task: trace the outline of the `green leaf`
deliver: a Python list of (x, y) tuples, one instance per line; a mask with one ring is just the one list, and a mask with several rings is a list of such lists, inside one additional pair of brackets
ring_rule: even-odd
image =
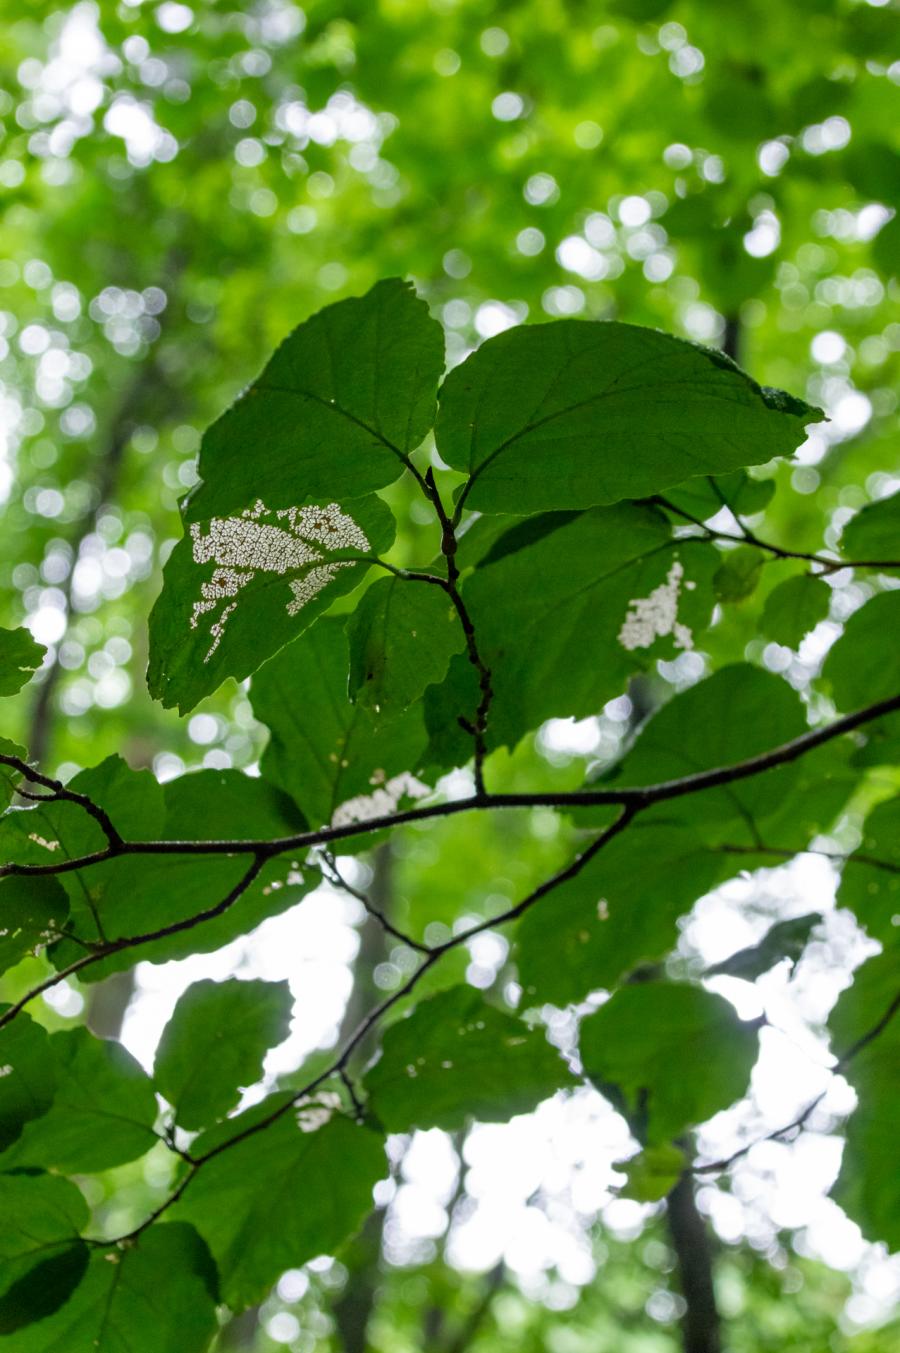
[[(615, 774), (604, 777), (604, 784), (638, 786), (683, 778), (705, 770), (734, 765), (794, 739), (808, 729), (800, 698), (784, 680), (769, 672), (744, 663), (727, 666), (676, 696), (644, 724), (632, 749), (616, 767)], [(796, 767), (789, 765), (666, 805), (669, 818), (694, 822), (698, 834), (707, 840), (734, 839), (734, 819), (761, 821), (780, 810), (782, 800), (799, 775)]]
[(900, 675), (897, 664), (897, 634), (900, 629), (900, 590), (892, 590), (874, 596), (850, 616), (840, 637), (829, 651), (823, 667), (822, 676), (830, 685), (837, 708), (849, 712), (900, 693)]
[(48, 1246), (42, 1260), (27, 1265), (21, 1264), (10, 1270), (20, 1269), (20, 1275), (0, 1298), (0, 1335), (5, 1335), (40, 1320), (56, 1311), (69, 1297), (81, 1281), (89, 1264), (90, 1254), (88, 1246), (80, 1239), (57, 1246)]
[[(879, 231), (872, 245), (872, 254), (875, 265), (885, 275), (896, 275), (900, 270), (900, 215), (895, 214)], [(892, 553), (889, 557), (894, 558), (896, 554)]]
[[(522, 735), (549, 717), (583, 716), (599, 712), (605, 702), (621, 693), (633, 673), (694, 644), (694, 633), (706, 626), (714, 603), (709, 582), (721, 556), (708, 542), (673, 540), (669, 523), (657, 509), (629, 504), (575, 514), (548, 514), (514, 526), (500, 538), (462, 588), (475, 626), (482, 656), (490, 671), (494, 696), (488, 723), (489, 745), (514, 745)], [(456, 710), (443, 708), (442, 691), (425, 700), (429, 729), (455, 728), (457, 716), (472, 717), (464, 702)], [(459, 671), (459, 659), (448, 680), (456, 700), (473, 699), (478, 685)], [(471, 754), (471, 741), (461, 741), (464, 758)]]
[(21, 628), (11, 630), (0, 627), (0, 697), (14, 695), (29, 681), (34, 673), (41, 665), (47, 650), (44, 646), (36, 643), (28, 630)]
[(7, 1170), (27, 1167), (50, 1168), (66, 1172), (92, 1173), (122, 1164), (148, 1152), (157, 1139), (152, 1129), (158, 1111), (151, 1082), (134, 1058), (118, 1042), (96, 1039), (83, 1027), (50, 1035), (49, 1041), (56, 1078), (56, 1092), (49, 1110), (26, 1124), (19, 1138), (0, 1158), (0, 1168)]
[(150, 617), (150, 658), (147, 682), (153, 696), (185, 713), (229, 677), (243, 679), (315, 621), (336, 599), (357, 587), (373, 559), (393, 543), (395, 524), (389, 509), (378, 497), (359, 500), (312, 502), (308, 497), (298, 498), (295, 505), (278, 510), (250, 498), (235, 515), (191, 520), (188, 534), (179, 542), (165, 568), (163, 589)]
[(293, 331), (241, 398), (207, 430), (201, 445), (199, 470), (203, 483), (186, 504), (186, 519), (191, 522), (238, 515), (261, 498), (276, 510), (308, 502), (356, 499), (391, 483), (402, 473), (406, 457), (423, 439), (433, 423), (436, 389), (444, 364), (443, 333), (409, 283), (397, 278), (378, 282), (366, 295), (327, 306)]
[(896, 943), (900, 921), (900, 796), (877, 805), (866, 818), (861, 842), (857, 850), (849, 856), (844, 866), (837, 895), (838, 904), (851, 910), (870, 936), (886, 944)]
[(861, 768), (880, 765), (900, 763), (900, 712), (895, 712), (889, 715), (866, 724), (859, 732), (861, 743), (854, 752), (851, 764)]
[(757, 1026), (739, 1021), (732, 1006), (723, 998), (700, 987), (670, 982), (643, 982), (621, 988), (600, 1009), (582, 1021), (580, 1043), (585, 1074), (622, 1109), (639, 1139), (651, 1145), (672, 1141), (690, 1126), (702, 1123), (740, 1098), (746, 1091), (758, 1048)]
[[(80, 805), (67, 801), (50, 801), (38, 806), (8, 812), (0, 820), (0, 858), (22, 864), (44, 864), (76, 858), (102, 850), (108, 843), (98, 823)], [(154, 839), (162, 834), (164, 809), (162, 789), (150, 771), (133, 771), (119, 756), (110, 756), (97, 766), (78, 773), (70, 782), (69, 788), (85, 795), (108, 812), (123, 837), (134, 840)], [(67, 875), (62, 880), (71, 897), (74, 893), (71, 877)]]
[[(426, 689), (423, 702), (424, 721), (428, 732), (428, 745), (423, 760), (433, 773), (461, 766), (470, 760), (474, 752), (473, 728), (481, 698), (479, 674), (465, 655), (456, 655), (450, 662), (445, 680)], [(491, 748), (503, 737), (500, 722), (507, 707), (506, 700), (493, 700), (485, 742)], [(519, 736), (514, 725), (507, 736), (514, 742)]]
[[(778, 790), (757, 811), (758, 830), (762, 828), (766, 844), (785, 850), (803, 851), (815, 835), (831, 828), (846, 809), (849, 801), (858, 788), (862, 777), (856, 766), (854, 745), (848, 738), (829, 742), (804, 754), (790, 769), (766, 773)], [(754, 844), (754, 834), (745, 818), (744, 829), (729, 834), (732, 841), (741, 841), (745, 846)], [(774, 858), (763, 853), (755, 864), (749, 863), (747, 867), (771, 866)]]
[[(16, 1141), (26, 1123), (46, 1113), (52, 1103), (56, 1087), (56, 1071), (47, 1032), (21, 1011), (12, 1021), (0, 1029), (0, 1066), (4, 1073), (0, 1078), (0, 1152)], [(10, 1007), (2, 1006), (0, 1013)]]
[(4, 1218), (0, 1237), (0, 1334), (5, 1334), (50, 1314), (65, 1302), (82, 1277), (88, 1262), (89, 1251), (78, 1236), (89, 1220), (89, 1209), (79, 1189), (68, 1180), (47, 1174), (12, 1173), (0, 1175), (0, 1214)]
[(774, 495), (776, 482), (772, 479), (753, 479), (741, 469), (730, 474), (715, 477), (705, 476), (692, 478), (666, 494), (668, 501), (704, 521), (716, 515), (724, 507), (729, 507), (736, 515), (751, 515), (763, 511)]
[(421, 707), (415, 706), (385, 726), (362, 704), (351, 705), (347, 697), (349, 658), (347, 635), (340, 619), (326, 618), (270, 662), (253, 679), (250, 696), (255, 716), (270, 728), (271, 738), (261, 762), (263, 773), (289, 793), (314, 827), (390, 810), (398, 802), (411, 777), (418, 770), (426, 740)]
[[(72, 904), (70, 928), (76, 940), (63, 940), (52, 948), (51, 959), (60, 968), (84, 952), (77, 940), (95, 942), (102, 934), (108, 941), (141, 934), (185, 921), (217, 906), (234, 889), (252, 862), (250, 855), (164, 855), (126, 856), (63, 876)], [(163, 814), (158, 830), (150, 834), (172, 840), (264, 840), (291, 835), (306, 825), (290, 798), (265, 780), (234, 770), (209, 770), (190, 773), (158, 787)], [(198, 952), (211, 952), (296, 903), (317, 882), (318, 874), (289, 859), (271, 861), (256, 881), (229, 910), (199, 924), (134, 949), (124, 949), (83, 970), (82, 981), (95, 982), (140, 960), (160, 962)]]
[(840, 997), (829, 1020), (833, 1050), (839, 1058), (852, 1054), (842, 1071), (856, 1092), (859, 1102), (847, 1125), (846, 1142), (840, 1173), (833, 1191), (836, 1200), (861, 1227), (868, 1241), (884, 1241), (892, 1251), (900, 1248), (900, 1176), (896, 1168), (897, 1127), (896, 1088), (900, 1074), (900, 1018), (896, 1012), (900, 986), (900, 955), (896, 945), (866, 962), (855, 972), (853, 983)]
[(0, 880), (0, 973), (14, 966), (25, 957), (36, 952), (37, 948), (58, 938), (60, 928), (64, 926), (69, 912), (69, 898), (59, 882), (54, 876), (11, 876)]
[(780, 392), (760, 388), (724, 355), (653, 330), (615, 322), (587, 323), (564, 319), (553, 323), (513, 328), (489, 340), (450, 373), (442, 388), (436, 431), (437, 449), (448, 464), (471, 475), (467, 506), (483, 512), (527, 512), (586, 507), (649, 496), (698, 474), (720, 474), (789, 454), (804, 440), (804, 424), (820, 419), (821, 412)]
[(293, 1001), (288, 982), (228, 980), (223, 982), (205, 981), (193, 983), (180, 998), (164, 1030), (156, 1054), (154, 1074), (155, 1086), (175, 1109), (175, 1121), (187, 1130), (198, 1130), (225, 1116), (237, 1103), (241, 1090), (259, 1080), (266, 1051), (283, 1041), (288, 1032)]
[[(109, 813), (121, 835), (127, 839), (138, 840), (154, 839), (163, 829), (163, 792), (152, 771), (145, 769), (133, 770), (122, 757), (113, 754), (97, 765), (80, 772), (71, 780), (69, 787), (85, 795)], [(57, 805), (73, 809), (86, 833), (91, 832), (90, 841), (106, 844), (101, 830), (82, 808), (71, 805)]]
[(844, 527), (841, 538), (841, 548), (847, 559), (862, 561), (900, 561), (900, 492), (865, 505)]
[(317, 1130), (304, 1130), (301, 1117), (289, 1112), (265, 1129), (264, 1138), (256, 1133), (208, 1160), (196, 1174), (176, 1208), (177, 1215), (191, 1222), (205, 1239), (218, 1265), (223, 1299), (236, 1311), (263, 1300), (270, 1288), (286, 1269), (298, 1267), (318, 1255), (332, 1253), (356, 1230), (372, 1207), (372, 1189), (387, 1171), (381, 1136), (338, 1115)]
[(794, 965), (802, 955), (812, 931), (823, 919), (820, 913), (810, 913), (775, 923), (757, 944), (743, 948), (724, 960), (708, 968), (703, 976), (709, 977), (725, 975), (752, 981), (767, 972), (777, 963), (786, 958)]
[(94, 1249), (85, 1276), (68, 1301), (53, 1314), (17, 1331), (8, 1341), (0, 1338), (0, 1348), (21, 1353), (156, 1353), (205, 1353), (217, 1328), (210, 1259), (195, 1232), (187, 1225), (167, 1223), (154, 1226), (127, 1248)]
[(627, 1183), (621, 1190), (622, 1195), (643, 1203), (658, 1202), (667, 1196), (679, 1181), (687, 1163), (687, 1159), (683, 1150), (672, 1143), (661, 1143), (646, 1149), (617, 1168), (626, 1173)]
[(427, 685), (443, 680), (451, 657), (462, 649), (465, 641), (461, 624), (450, 599), (441, 587), (387, 576), (370, 586), (346, 625), (350, 653), (349, 696), (387, 720), (403, 713), (422, 693)]
[[(12, 798), (16, 787), (22, 778), (19, 770), (0, 763), (0, 811), (6, 808)], [(0, 736), (0, 754), (15, 757), (22, 761), (27, 759), (26, 749)]]
[(660, 960), (678, 941), (677, 919), (702, 895), (742, 865), (709, 850), (691, 827), (666, 821), (663, 804), (655, 819), (648, 813), (613, 840), (573, 878), (558, 887), (546, 901), (530, 909), (518, 925), (516, 951), (520, 978), (528, 1005), (549, 1002), (561, 1007), (583, 999), (592, 991), (611, 988), (641, 964)]
[(450, 1132), (462, 1128), (471, 1116), (483, 1121), (505, 1121), (517, 1114), (529, 1111), (558, 1090), (576, 1084), (557, 1051), (549, 1045), (542, 1030), (530, 1029), (520, 1020), (488, 1004), (476, 989), (459, 985), (419, 1002), (410, 1015), (392, 1025), (383, 1036), (381, 1056), (366, 1074), (364, 1082), (372, 1112), (389, 1132), (405, 1132), (417, 1127), (440, 1127)]
[(764, 557), (761, 551), (751, 546), (739, 546), (724, 555), (713, 579), (714, 590), (718, 599), (725, 602), (739, 602), (752, 594), (760, 578)]
[(804, 636), (829, 614), (831, 590), (820, 578), (807, 574), (790, 577), (777, 585), (766, 597), (760, 622), (762, 632), (778, 643), (794, 649), (798, 648)]

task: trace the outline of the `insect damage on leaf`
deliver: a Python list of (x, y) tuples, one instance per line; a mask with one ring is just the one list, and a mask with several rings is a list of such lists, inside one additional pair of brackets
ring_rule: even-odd
[[(665, 581), (651, 591), (647, 597), (632, 599), (618, 635), (619, 643), (627, 650), (650, 647), (656, 638), (672, 634), (676, 648), (686, 650), (693, 648), (693, 638), (690, 628), (677, 620), (678, 605), (684, 570), (683, 565), (676, 559), (670, 568)], [(687, 590), (694, 590), (695, 583), (689, 580), (683, 584)]]
[(370, 781), (375, 787), (371, 794), (354, 796), (336, 808), (332, 817), (332, 826), (345, 826), (357, 822), (361, 823), (394, 813), (402, 798), (420, 799), (431, 791), (410, 772), (403, 772), (379, 784), (377, 771)]
[(271, 510), (259, 499), (252, 508), (245, 509), (240, 516), (211, 519), (206, 536), (199, 522), (191, 525), (192, 553), (195, 564), (216, 563), (212, 579), (201, 584), (201, 600), (194, 603), (190, 626), (196, 630), (202, 616), (226, 603), (209, 628), (212, 641), (203, 661), (208, 662), (220, 644), (228, 621), (236, 606), (237, 594), (261, 572), (281, 574), (315, 566), (289, 583), (293, 598), (286, 603), (287, 615), (294, 616), (331, 581), (339, 568), (348, 566), (349, 561), (320, 562), (324, 557), (315, 544), (326, 545), (330, 550), (355, 549), (366, 552), (370, 542), (354, 520), (335, 503)]

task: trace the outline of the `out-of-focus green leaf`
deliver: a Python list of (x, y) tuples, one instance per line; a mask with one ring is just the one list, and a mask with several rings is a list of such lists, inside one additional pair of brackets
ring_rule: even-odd
[(760, 622), (763, 633), (780, 644), (796, 649), (805, 635), (813, 629), (819, 621), (828, 617), (831, 593), (829, 588), (819, 577), (804, 574), (789, 578), (780, 583), (767, 595)]
[(622, 977), (643, 963), (659, 960), (676, 944), (678, 919), (704, 893), (739, 866), (708, 849), (702, 839), (686, 825), (668, 822), (661, 811), (655, 821), (648, 815), (613, 840), (572, 879), (556, 888), (550, 897), (529, 910), (518, 926), (516, 951), (520, 978), (527, 1004), (549, 1002), (561, 1006), (584, 999), (591, 991), (615, 986)]
[(896, 797), (881, 803), (871, 811), (865, 821), (862, 840), (856, 851), (849, 855), (843, 869), (837, 896), (839, 905), (848, 907), (872, 937), (886, 944), (896, 944), (900, 912), (900, 798)]
[(95, 1249), (84, 1277), (66, 1303), (46, 1319), (36, 1315), (37, 1322), (0, 1341), (0, 1348), (21, 1353), (131, 1353), (204, 1353), (217, 1327), (213, 1271), (208, 1254), (191, 1226), (167, 1222), (153, 1227), (127, 1248)]
[(202, 981), (192, 984), (180, 998), (159, 1042), (154, 1069), (155, 1086), (175, 1110), (175, 1122), (188, 1130), (198, 1130), (221, 1118), (236, 1105), (241, 1091), (259, 1078), (266, 1052), (287, 1037), (293, 1000), (287, 982), (229, 980), (224, 982)]
[(860, 767), (900, 763), (900, 713), (895, 712), (883, 718), (869, 723), (859, 732), (864, 740), (855, 750), (852, 759), (852, 765)]
[(900, 963), (895, 943), (883, 953), (871, 958), (855, 973), (852, 985), (842, 994), (829, 1019), (833, 1050), (840, 1058), (850, 1057), (843, 1072), (858, 1095), (858, 1104), (849, 1121), (841, 1171), (833, 1191), (836, 1200), (862, 1228), (867, 1240), (884, 1242), (893, 1250), (900, 1248), (900, 1178), (896, 1169), (896, 1087), (900, 1073)]
[(0, 881), (0, 974), (12, 967), (39, 947), (56, 939), (69, 914), (69, 898), (59, 882), (54, 876), (11, 876)]
[(26, 1124), (16, 1142), (0, 1158), (0, 1168), (6, 1170), (26, 1168), (50, 1168), (64, 1172), (93, 1173), (132, 1160), (150, 1150), (157, 1139), (152, 1129), (158, 1109), (150, 1080), (133, 1057), (118, 1042), (96, 1039), (83, 1027), (50, 1035), (49, 1044), (57, 1087), (49, 1110)]
[(471, 475), (467, 506), (485, 512), (528, 512), (588, 507), (651, 495), (698, 474), (719, 474), (791, 453), (804, 439), (804, 425), (819, 420), (821, 412), (780, 392), (762, 389), (722, 354), (649, 329), (611, 321), (592, 325), (565, 319), (553, 324), (515, 327), (489, 340), (449, 375), (441, 391), (436, 437), (439, 451), (448, 464)]
[(621, 988), (610, 1000), (582, 1022), (580, 1044), (585, 1074), (622, 1109), (639, 1139), (653, 1145), (674, 1140), (689, 1126), (701, 1124), (745, 1094), (759, 1046), (755, 1026), (740, 1021), (728, 1001), (699, 987), (674, 982), (643, 982)]
[(714, 576), (713, 585), (718, 599), (727, 602), (738, 602), (751, 595), (755, 589), (760, 578), (764, 557), (761, 551), (751, 546), (739, 546), (725, 554)]
[(449, 1131), (460, 1129), (471, 1116), (484, 1121), (505, 1121), (517, 1114), (529, 1111), (557, 1090), (575, 1083), (564, 1062), (539, 1030), (531, 1030), (518, 1019), (489, 1005), (476, 990), (461, 985), (420, 1001), (410, 1015), (391, 1026), (383, 1037), (381, 1055), (364, 1077), (371, 1110), (388, 1131), (408, 1131), (415, 1127), (440, 1127)]
[(845, 526), (841, 538), (841, 548), (847, 559), (861, 561), (900, 561), (900, 492), (865, 505)]
[(192, 1223), (207, 1242), (219, 1269), (222, 1297), (235, 1311), (260, 1301), (285, 1269), (296, 1268), (320, 1254), (331, 1253), (356, 1230), (372, 1206), (372, 1189), (386, 1171), (382, 1137), (367, 1127), (357, 1126), (340, 1115), (313, 1131), (303, 1130), (303, 1110), (285, 1115), (266, 1129), (264, 1138), (254, 1134), (203, 1164), (177, 1206), (176, 1215)]
[(57, 1175), (22, 1173), (0, 1174), (0, 1214), (3, 1218), (0, 1247), (0, 1336), (47, 1316), (65, 1302), (82, 1277), (88, 1262), (89, 1251), (79, 1237), (89, 1218), (89, 1211), (81, 1191), (71, 1182)]
[[(838, 709), (849, 712), (900, 693), (900, 673), (897, 661), (897, 635), (900, 630), (900, 591), (892, 590), (874, 596), (850, 616), (840, 637), (829, 651), (822, 672), (823, 679), (828, 682)], [(860, 654), (865, 654), (865, 661), (860, 661)]]
[(644, 1150), (619, 1167), (626, 1175), (627, 1183), (621, 1191), (622, 1195), (644, 1203), (659, 1201), (668, 1195), (678, 1182), (687, 1163), (684, 1151), (673, 1143), (661, 1143)]
[(25, 1013), (19, 1013), (15, 1019), (0, 1029), (0, 1065), (5, 1069), (0, 1081), (0, 1150), (4, 1150), (19, 1137), (26, 1123), (46, 1113), (52, 1103), (56, 1088), (56, 1069), (47, 1033)]
[(724, 960), (708, 968), (704, 975), (708, 977), (725, 975), (752, 981), (766, 972), (783, 959), (789, 959), (793, 965), (798, 961), (815, 926), (821, 922), (822, 916), (818, 913), (811, 913), (788, 919), (774, 924), (757, 944), (743, 948)]

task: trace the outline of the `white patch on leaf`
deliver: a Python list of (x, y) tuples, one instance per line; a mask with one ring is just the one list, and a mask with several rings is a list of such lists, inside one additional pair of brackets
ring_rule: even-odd
[(53, 841), (45, 839), (36, 832), (29, 833), (28, 839), (36, 844), (49, 851), (52, 852), (59, 848), (60, 842), (55, 840)]
[(315, 1132), (328, 1123), (334, 1112), (342, 1108), (341, 1096), (336, 1091), (321, 1091), (314, 1099), (306, 1095), (298, 1101), (295, 1107), (296, 1124), (303, 1133)]
[(300, 577), (289, 580), (292, 598), (286, 602), (287, 615), (294, 616), (335, 577), (338, 569), (350, 566), (350, 561), (323, 562), (322, 545), (329, 551), (356, 549), (363, 553), (369, 550), (369, 541), (359, 526), (336, 503), (271, 510), (260, 500), (239, 516), (211, 519), (206, 536), (198, 522), (191, 526), (192, 552), (195, 564), (215, 563), (216, 567), (210, 580), (201, 584), (201, 600), (194, 602), (190, 625), (195, 630), (203, 616), (225, 603), (209, 629), (212, 642), (203, 661), (208, 662), (220, 644), (228, 622), (238, 603), (233, 599), (260, 574), (282, 574), (304, 571)]
[(693, 648), (693, 637), (689, 628), (677, 620), (678, 602), (684, 571), (681, 561), (675, 560), (672, 564), (665, 580), (646, 597), (631, 600), (623, 623), (618, 635), (619, 643), (627, 650), (650, 647), (657, 638), (672, 634), (676, 648), (686, 650)]
[(333, 814), (331, 826), (340, 826), (364, 822), (394, 813), (403, 796), (414, 799), (422, 798), (431, 791), (410, 772), (403, 772), (375, 789), (372, 794), (353, 797), (338, 807)]

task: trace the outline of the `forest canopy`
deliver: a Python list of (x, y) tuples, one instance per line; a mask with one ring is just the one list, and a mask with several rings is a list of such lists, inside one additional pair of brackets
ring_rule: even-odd
[(895, 1093), (900, 1008), (900, 471), (896, 457), (900, 160), (896, 9), (852, 0), (726, 8), (664, 0), (569, 3), (149, 4), (7, 6), (0, 60), (5, 257), (0, 263), (0, 1171), (0, 1350), (231, 1350), (686, 1353), (900, 1349)]

